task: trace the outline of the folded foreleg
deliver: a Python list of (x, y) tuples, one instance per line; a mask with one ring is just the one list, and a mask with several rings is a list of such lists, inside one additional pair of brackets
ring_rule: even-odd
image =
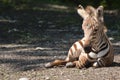
[(91, 62), (89, 62), (87, 55), (88, 54), (83, 54), (82, 56), (82, 53), (79, 57), (79, 60), (67, 63), (66, 66), (66, 67), (70, 68), (71, 67), (76, 67), (80, 69), (83, 68), (87, 68), (87, 67), (91, 66)]

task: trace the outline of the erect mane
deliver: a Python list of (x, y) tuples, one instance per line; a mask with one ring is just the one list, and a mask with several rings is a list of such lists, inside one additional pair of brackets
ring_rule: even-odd
[(85, 10), (86, 10), (87, 13), (91, 16), (95, 16), (96, 15), (95, 12), (96, 11), (94, 7), (90, 6), (87, 6)]

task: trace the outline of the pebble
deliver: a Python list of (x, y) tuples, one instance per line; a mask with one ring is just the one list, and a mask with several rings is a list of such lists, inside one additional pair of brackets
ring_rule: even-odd
[(25, 78), (21, 78), (18, 80), (30, 80), (28, 78), (24, 77)]
[(46, 77), (45, 80), (50, 80), (50, 77)]

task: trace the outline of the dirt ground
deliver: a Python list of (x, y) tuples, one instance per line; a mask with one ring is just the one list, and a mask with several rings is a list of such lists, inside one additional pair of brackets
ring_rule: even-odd
[(62, 67), (56, 67), (49, 69), (44, 68), (44, 64), (55, 59), (65, 59), (69, 47), (71, 43), (66, 42), (62, 40), (63, 41), (55, 42), (57, 43), (53, 43), (47, 42), (43, 44), (48, 46), (46, 47), (41, 45), (44, 45), (42, 44), (26, 44), (1, 44), (0, 47), (0, 80), (17, 80), (20, 78), (27, 78), (30, 80), (79, 80), (77, 79), (82, 80), (120, 80), (120, 42), (114, 43), (115, 55), (115, 57), (114, 62), (112, 66), (108, 67), (99, 68), (95, 69), (91, 67), (87, 69), (65, 68), (67, 67), (60, 66)]
[[(3, 29), (4, 31), (1, 30), (0, 39), (0, 80), (18, 80), (21, 78), (27, 78), (30, 80), (120, 80), (120, 40), (113, 36), (117, 35), (119, 38), (119, 30), (118, 32), (114, 31), (114, 28), (113, 28), (109, 30), (108, 31), (109, 36), (113, 43), (115, 56), (114, 62), (112, 66), (108, 67), (99, 68), (95, 69), (91, 67), (87, 69), (66, 68), (65, 66), (51, 68), (49, 69), (44, 68), (44, 64), (48, 62), (52, 61), (56, 59), (65, 59), (68, 50), (72, 44), (83, 36), (83, 34), (81, 28), (80, 29), (81, 22), (79, 23), (82, 19), (79, 19), (78, 15), (75, 13), (64, 12), (44, 11), (20, 11), (14, 12), (10, 11), (9, 14), (5, 13), (1, 14), (2, 18), (0, 16), (0, 20), (1, 19), (5, 18), (5, 20), (0, 21), (0, 26), (5, 27), (3, 26), (7, 26), (10, 28), (9, 30)], [(116, 23), (115, 22), (120, 20), (118, 19), (113, 16), (112, 20), (110, 16), (105, 16), (105, 22), (106, 20), (108, 25), (109, 25), (109, 23), (113, 22), (113, 27)], [(21, 43), (19, 37), (24, 34), (27, 35), (27, 42)], [(34, 36), (38, 36), (40, 38), (33, 40), (33, 42), (29, 42), (32, 39), (30, 33)], [(14, 35), (18, 33), (21, 35)], [(8, 35), (2, 35), (6, 33)], [(26, 33), (28, 32), (29, 34)]]

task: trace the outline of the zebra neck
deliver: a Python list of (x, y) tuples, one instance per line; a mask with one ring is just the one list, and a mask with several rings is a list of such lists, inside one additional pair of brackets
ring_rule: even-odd
[[(101, 33), (101, 35), (99, 34), (94, 35), (92, 39), (91, 42), (92, 40), (91, 45), (91, 47), (93, 52), (97, 53), (105, 48), (108, 44), (109, 43), (107, 37), (104, 33)], [(94, 38), (95, 35), (97, 37)]]
[(91, 51), (88, 55), (89, 57), (93, 58), (97, 58), (102, 57), (108, 54), (110, 46), (109, 48), (109, 44), (107, 44), (107, 46), (103, 49), (98, 52)]
[(105, 47), (101, 50), (98, 52), (97, 57), (101, 57), (107, 54), (109, 50), (109, 48), (110, 48), (108, 44), (107, 43), (106, 47)]

